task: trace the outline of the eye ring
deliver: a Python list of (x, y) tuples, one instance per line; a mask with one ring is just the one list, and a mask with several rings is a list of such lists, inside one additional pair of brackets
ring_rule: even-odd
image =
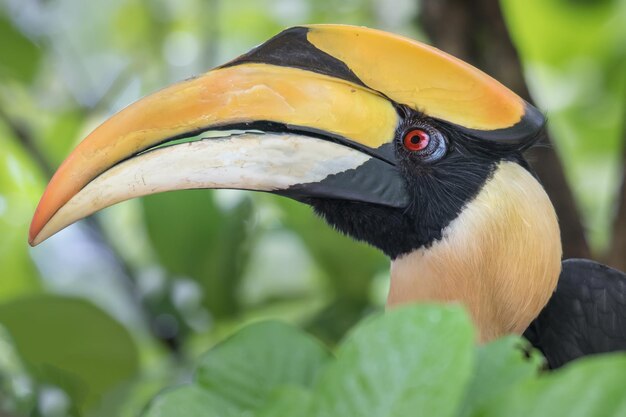
[(417, 121), (406, 125), (409, 125), (401, 131), (403, 132), (399, 138), (400, 143), (411, 159), (427, 164), (435, 162), (443, 158), (447, 154), (448, 148), (448, 144), (446, 139), (440, 131), (431, 125), (421, 121)]
[(404, 134), (403, 140), (403, 144), (406, 149), (413, 152), (421, 151), (427, 148), (430, 142), (431, 138), (429, 133), (423, 129), (419, 128), (415, 128), (408, 131)]

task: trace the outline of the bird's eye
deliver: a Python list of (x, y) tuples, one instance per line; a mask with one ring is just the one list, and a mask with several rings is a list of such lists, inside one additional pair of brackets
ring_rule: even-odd
[(430, 141), (430, 137), (429, 133), (421, 129), (414, 129), (405, 133), (403, 141), (405, 148), (410, 151), (420, 151), (428, 147)]
[(436, 129), (426, 126), (421, 126), (417, 127), (413, 126), (404, 132), (402, 139), (402, 143), (405, 149), (409, 151), (411, 155), (417, 157), (424, 162), (433, 162), (442, 158), (447, 153), (447, 146), (446, 141), (442, 134)]

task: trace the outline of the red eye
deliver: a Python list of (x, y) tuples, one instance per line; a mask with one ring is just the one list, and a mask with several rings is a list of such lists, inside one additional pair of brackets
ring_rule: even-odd
[(404, 147), (408, 150), (413, 151), (419, 151), (425, 149), (429, 145), (430, 139), (430, 135), (425, 131), (421, 129), (414, 129), (406, 133), (403, 140)]

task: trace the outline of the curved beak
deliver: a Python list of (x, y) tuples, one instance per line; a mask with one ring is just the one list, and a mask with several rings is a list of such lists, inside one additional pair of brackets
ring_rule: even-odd
[[(401, 208), (409, 204), (404, 181), (396, 170), (393, 143), (401, 118), (396, 109), (399, 102), (474, 132), (483, 132), (486, 137), (513, 131), (508, 140), (519, 140), (520, 131), (527, 136), (537, 123), (521, 99), (489, 77), (470, 66), (433, 48), (382, 32), (356, 27), (323, 25), (288, 29), (247, 54), (202, 76), (175, 84), (138, 101), (108, 119), (81, 142), (62, 164), (51, 180), (36, 210), (29, 233), (29, 243), (36, 245), (68, 225), (103, 208), (130, 198), (170, 190), (197, 188), (233, 188), (274, 192), (298, 199), (317, 198), (344, 199)], [(242, 130), (247, 134), (212, 139), (196, 137), (205, 131)], [(406, 73), (406, 64), (412, 65), (413, 73)]]

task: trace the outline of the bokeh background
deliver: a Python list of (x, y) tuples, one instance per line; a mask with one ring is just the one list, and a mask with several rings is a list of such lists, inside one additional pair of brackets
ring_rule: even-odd
[(626, 131), (626, 0), (345, 0), (0, 0), (0, 416), (135, 416), (158, 391), (186, 380), (193, 360), (225, 336), (248, 321), (275, 316), (298, 324), (330, 344), (335, 343), (354, 322), (385, 305), (389, 262), (375, 250), (339, 235), (314, 216), (307, 207), (269, 195), (230, 191), (187, 191), (152, 196), (119, 204), (69, 228), (33, 250), (27, 246), (27, 230), (35, 206), (49, 177), (75, 144), (103, 120), (144, 94), (211, 68), (248, 50), (286, 27), (306, 23), (346, 23), (380, 28), (431, 43), (480, 67), (538, 105), (547, 115), (550, 123), (546, 138), (529, 156), (560, 214), (566, 256), (587, 256), (626, 270), (626, 191), (623, 187)]

